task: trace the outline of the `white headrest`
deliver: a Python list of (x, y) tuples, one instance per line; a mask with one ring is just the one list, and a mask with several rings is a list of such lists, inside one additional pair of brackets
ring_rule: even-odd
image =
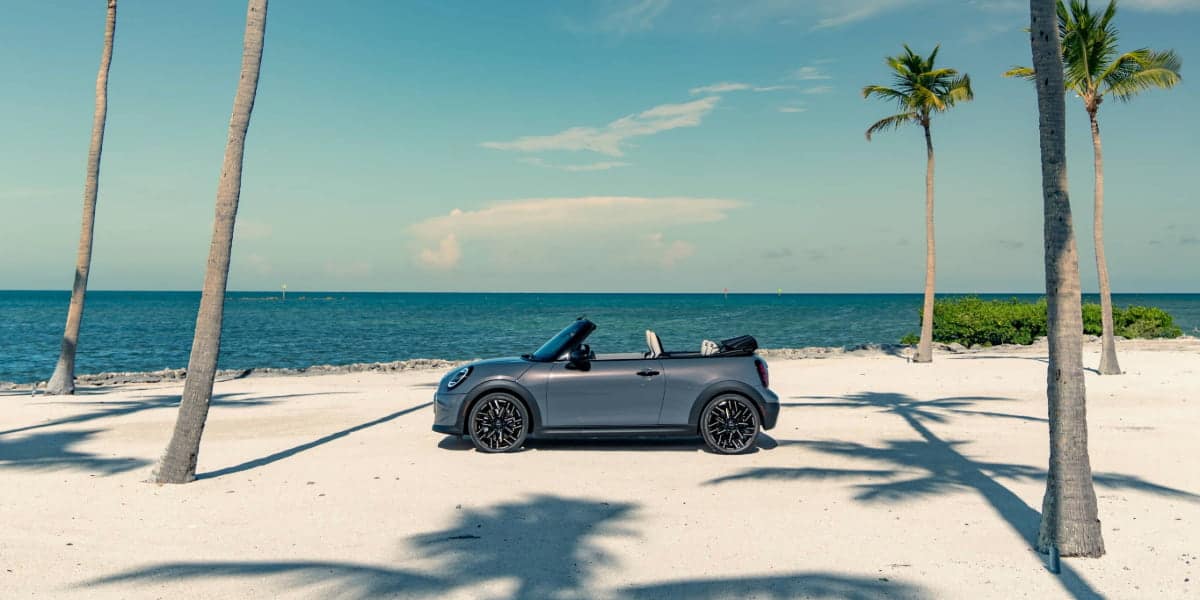
[(647, 345), (650, 351), (650, 358), (659, 358), (663, 353), (663, 351), (660, 340), (656, 333), (651, 330), (646, 330), (645, 335)]

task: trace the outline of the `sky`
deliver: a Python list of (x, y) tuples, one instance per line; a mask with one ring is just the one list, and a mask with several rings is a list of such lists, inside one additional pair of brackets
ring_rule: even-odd
[[(971, 75), (976, 99), (935, 118), (938, 290), (950, 292), (1036, 292), (1043, 289), (1041, 196), (1035, 91), (1028, 83), (1000, 77), (1010, 66), (1029, 64), (1028, 3), (1014, 0), (534, 0), (519, 2), (277, 0), (270, 5), (260, 85), (249, 133), (229, 286), (237, 290), (436, 291), (653, 291), (921, 292), (924, 272), (924, 143), (918, 127), (880, 134), (868, 143), (863, 131), (895, 108), (860, 96), (863, 85), (890, 82), (883, 59), (908, 44), (922, 54), (941, 43), (938, 63)], [(122, 0), (119, 4), (90, 289), (195, 290), (201, 287), (212, 226), (213, 205), (240, 61), (246, 2)], [(70, 289), (79, 231), (80, 205), (104, 21), (104, 2), (15, 2), (0, 21), (0, 68), (6, 76), (0, 111), (0, 289)], [(1117, 17), (1123, 48), (1176, 48), (1185, 62), (1181, 85), (1100, 109), (1105, 161), (1107, 255), (1114, 292), (1200, 292), (1200, 194), (1196, 190), (1200, 92), (1189, 66), (1200, 59), (1200, 0), (1123, 0)], [(1069, 173), (1084, 290), (1096, 289), (1092, 234), (1092, 152), (1085, 112), (1077, 98), (1068, 97)]]

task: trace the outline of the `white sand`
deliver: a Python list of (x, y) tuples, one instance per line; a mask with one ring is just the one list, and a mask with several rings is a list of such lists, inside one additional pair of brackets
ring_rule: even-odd
[[(886, 354), (772, 362), (772, 385), (789, 405), (755, 454), (725, 458), (702, 451), (698, 443), (542, 442), (519, 454), (494, 456), (476, 453), (465, 443), (430, 432), (430, 396), (440, 372), (253, 378), (219, 383), (200, 457), (201, 480), (182, 487), (141, 483), (171, 432), (180, 385), (135, 386), (65, 398), (0, 395), (0, 598), (55, 597), (185, 598), (248, 597), (675, 598), (1091, 597), (1200, 598), (1200, 343), (1121, 344), (1122, 377), (1087, 376), (1092, 456), (1108, 555), (1101, 559), (1066, 559), (1058, 577), (1029, 546), (1037, 528), (1047, 450), (1043, 363), (1037, 350), (941, 356), (931, 365), (914, 365)], [(1091, 346), (1085, 364), (1099, 362)]]

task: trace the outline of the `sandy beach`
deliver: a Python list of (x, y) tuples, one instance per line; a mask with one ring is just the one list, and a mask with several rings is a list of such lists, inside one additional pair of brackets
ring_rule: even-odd
[[(0, 598), (424, 597), (437, 598), (1185, 598), (1200, 594), (1200, 435), (1200, 341), (1168, 342), (1121, 342), (1122, 377), (1087, 374), (1091, 455), (1108, 555), (1100, 559), (1066, 559), (1058, 576), (1031, 547), (1037, 529), (1047, 457), (1044, 347), (939, 354), (932, 365), (914, 365), (883, 351), (816, 359), (771, 358), (772, 385), (785, 403), (778, 427), (762, 436), (756, 453), (729, 457), (706, 453), (698, 441), (533, 442), (516, 455), (484, 455), (430, 430), (432, 390), (441, 370), (245, 378), (219, 382), (202, 447), (198, 482), (180, 487), (142, 483), (171, 432), (180, 382), (81, 389), (77, 397), (50, 397), (9, 390), (0, 397)], [(1096, 366), (1099, 347), (1088, 345), (1084, 364)]]

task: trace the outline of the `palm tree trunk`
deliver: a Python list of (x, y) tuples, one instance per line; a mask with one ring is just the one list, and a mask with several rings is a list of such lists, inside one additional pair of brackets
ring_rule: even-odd
[(1105, 375), (1122, 374), (1118, 363), (1115, 346), (1111, 292), (1108, 269), (1105, 255), (1103, 229), (1104, 186), (1103, 177), (1103, 159), (1100, 133), (1095, 111), (1090, 109), (1089, 114), (1094, 152), (1094, 174), (1095, 178), (1094, 205), (1094, 243), (1101, 303), (1102, 323), (1102, 351), (1099, 372)]
[(1087, 446), (1086, 397), (1082, 361), (1082, 323), (1078, 260), (1067, 187), (1065, 140), (1065, 106), (1061, 51), (1054, 0), (1031, 0), (1031, 44), (1037, 89), (1044, 203), (1045, 282), (1048, 307), (1049, 358), (1047, 386), (1050, 444), (1049, 466), (1037, 547), (1044, 553), (1056, 548), (1061, 555), (1098, 557), (1105, 554)]
[(926, 268), (921, 331), (914, 362), (927, 363), (932, 361), (933, 314), (935, 295), (935, 249), (934, 226), (934, 176), (935, 160), (929, 124), (923, 123), (927, 153), (925, 217), (926, 241)]
[(76, 350), (83, 313), (93, 245), (94, 221), (98, 190), (98, 183), (107, 108), (107, 83), (113, 48), (115, 29), (117, 0), (108, 0), (104, 43), (96, 83), (94, 116), (86, 172), (80, 240), (78, 249), (73, 286), (59, 358), (52, 376), (47, 384), (46, 392), (50, 394), (73, 394)]
[(249, 0), (240, 79), (234, 102), (228, 140), (217, 193), (213, 234), (184, 389), (174, 432), (152, 478), (156, 483), (186, 483), (194, 480), (200, 443), (208, 412), (219, 353), (224, 299), (230, 262), (235, 222), (240, 192), (245, 140), (253, 107), (259, 77), (266, 22), (267, 0)]

